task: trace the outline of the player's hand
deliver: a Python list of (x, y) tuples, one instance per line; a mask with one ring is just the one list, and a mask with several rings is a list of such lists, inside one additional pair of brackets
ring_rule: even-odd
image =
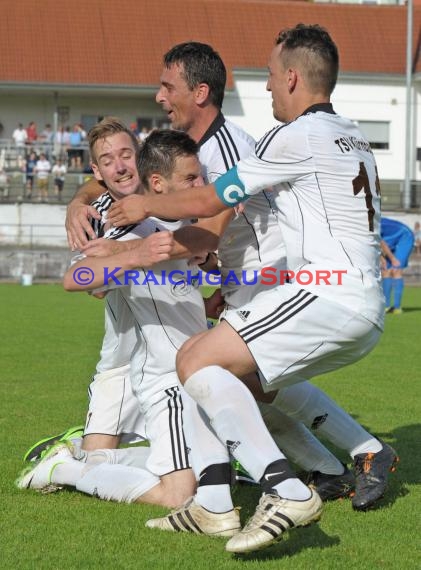
[(97, 239), (90, 241), (84, 246), (81, 248), (81, 252), (90, 257), (101, 257), (114, 255), (122, 252), (131, 249), (131, 245), (130, 242), (135, 240), (124, 241), (120, 241), (109, 239), (101, 238), (97, 238)]
[(67, 238), (70, 249), (73, 251), (80, 249), (88, 243), (89, 239), (96, 240), (96, 235), (90, 223), (89, 218), (101, 219), (101, 215), (96, 210), (96, 209), (77, 200), (74, 200), (69, 203), (67, 209), (65, 225), (67, 234)]
[(394, 256), (392, 256), (391, 259), (391, 263), (393, 268), (400, 268), (401, 265), (399, 260)]
[(100, 300), (104, 299), (108, 293), (108, 291), (97, 291), (99, 292), (91, 291), (93, 292), (88, 292), (91, 296)]
[(131, 195), (115, 202), (111, 207), (108, 213), (108, 219), (114, 227), (118, 227), (140, 222), (147, 217), (143, 205), (144, 197), (139, 195)]
[(382, 270), (386, 270), (387, 268), (387, 262), (386, 258), (382, 255), (380, 257), (380, 269)]
[(204, 300), (206, 316), (213, 319), (218, 319), (225, 307), (224, 299), (221, 293), (221, 289), (216, 289), (216, 291), (208, 298)]
[(145, 239), (133, 240), (131, 241), (136, 242), (129, 252), (130, 256), (130, 260), (133, 267), (150, 267), (157, 263), (169, 260), (171, 251), (174, 245), (173, 233), (168, 231), (160, 231), (152, 234)]

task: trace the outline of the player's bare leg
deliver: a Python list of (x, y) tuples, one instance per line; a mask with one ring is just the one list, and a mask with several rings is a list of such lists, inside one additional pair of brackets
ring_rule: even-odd
[(191, 469), (183, 469), (160, 477), (160, 482), (138, 498), (134, 502), (141, 503), (155, 504), (171, 508), (179, 507), (195, 494), (196, 488), (196, 479)]
[(99, 449), (115, 449), (119, 446), (120, 440), (120, 436), (115, 436), (103, 434), (89, 434), (84, 436), (81, 448), (86, 451), (91, 451)]

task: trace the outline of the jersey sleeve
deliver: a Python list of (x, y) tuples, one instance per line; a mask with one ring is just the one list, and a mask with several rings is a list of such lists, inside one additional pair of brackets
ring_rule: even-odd
[(294, 124), (277, 127), (266, 133), (257, 144), (254, 152), (248, 157), (240, 160), (235, 168), (230, 170), (227, 174), (215, 181), (215, 187), (219, 198), (228, 206), (232, 206), (241, 202), (267, 188), (286, 182), (292, 182), (309, 172), (313, 164), (313, 158), (308, 143), (306, 132)]
[(301, 128), (298, 122), (278, 127), (265, 134), (256, 146), (255, 152), (249, 157), (238, 162), (238, 176), (242, 182), (248, 195), (253, 195), (268, 187), (287, 182), (293, 182), (310, 171), (314, 163), (308, 141), (306, 130)]

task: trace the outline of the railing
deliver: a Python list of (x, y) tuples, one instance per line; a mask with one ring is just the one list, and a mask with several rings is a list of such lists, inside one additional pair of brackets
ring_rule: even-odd
[[(82, 162), (83, 167), (87, 167), (89, 162), (88, 144), (85, 140), (78, 146), (65, 145), (55, 142), (49, 143), (41, 140), (32, 142), (21, 146), (17, 146), (12, 139), (0, 139), (0, 169), (10, 170), (23, 168), (24, 160), (29, 153), (33, 151), (38, 155), (43, 152), (50, 160), (54, 160), (60, 158), (68, 162), (68, 155), (69, 151), (80, 151), (83, 158)], [(69, 166), (71, 165), (69, 160)]]
[(38, 247), (61, 248), (67, 248), (67, 241), (65, 229), (63, 224), (18, 224), (12, 223), (10, 224), (4, 224), (0, 225), (0, 246), (24, 247), (32, 250)]
[[(382, 211), (389, 211), (404, 210), (404, 180), (389, 180), (387, 181), (381, 181)], [(421, 181), (413, 181), (411, 184), (410, 209), (417, 210), (421, 208)]]

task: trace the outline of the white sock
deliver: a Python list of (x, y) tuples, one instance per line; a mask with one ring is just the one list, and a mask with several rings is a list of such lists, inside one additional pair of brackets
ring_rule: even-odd
[(59, 485), (63, 485), (75, 487), (77, 482), (89, 468), (88, 469), (85, 463), (71, 457), (67, 457), (53, 469), (51, 476), (51, 482)]
[(79, 459), (82, 451), (83, 438), (82, 437), (79, 437), (75, 438), (69, 439), (73, 447), (72, 452), (74, 458)]
[(148, 471), (138, 468), (121, 465), (111, 465), (103, 462), (102, 464), (93, 466), (76, 484), (76, 490), (98, 497), (104, 500), (128, 503), (131, 503), (155, 486), (160, 483), (160, 479)]
[(300, 422), (288, 416), (272, 404), (257, 402), (264, 420), (273, 438), (281, 450), (284, 452), (288, 459), (304, 470), (309, 472), (314, 471), (319, 471), (327, 474), (338, 475), (344, 472), (343, 464)]
[(183, 428), (187, 444), (190, 451), (189, 458), (197, 480), (204, 469), (209, 465), (229, 462), (230, 458), (225, 443), (221, 442), (210, 423), (209, 419), (187, 392), (182, 388), (181, 393), (184, 407), (183, 414)]
[(231, 497), (230, 486), (228, 485), (207, 485), (205, 486), (199, 486), (196, 492), (195, 501), (200, 505), (209, 511), (217, 513), (223, 513), (234, 509)]
[(212, 426), (221, 442), (227, 442), (231, 452), (241, 463), (257, 482), (259, 481), (268, 465), (277, 460), (285, 457), (278, 448), (269, 433), (264, 423), (255, 401), (248, 389), (230, 372), (218, 366), (209, 366), (199, 370), (189, 377), (183, 387), (204, 411), (210, 420)]
[[(378, 441), (321, 390), (309, 382), (302, 382), (280, 390), (272, 404), (292, 417), (301, 421), (308, 427), (324, 437), (341, 449), (346, 450), (351, 456), (361, 446), (369, 445), (377, 447)], [(369, 451), (377, 451), (370, 448)]]
[[(209, 419), (184, 389), (181, 390), (184, 408), (183, 413), (183, 427), (187, 444), (190, 450), (189, 459), (197, 480), (202, 472), (210, 465), (230, 462), (230, 458), (226, 446), (219, 440), (210, 424)], [(233, 506), (229, 484), (220, 484), (216, 485), (209, 485), (199, 486), (196, 493), (195, 500), (198, 504), (210, 511), (219, 513), (226, 512), (233, 509)]]
[(274, 486), (275, 491), (276, 490), (280, 497), (293, 500), (305, 500), (311, 498), (311, 492), (309, 488), (303, 483), (298, 479), (294, 478), (290, 478)]
[(101, 449), (89, 451), (85, 451), (85, 461), (90, 464), (98, 464), (102, 463), (117, 464), (141, 468), (145, 468), (147, 460), (150, 454), (150, 447), (140, 446), (142, 447), (133, 447), (117, 449)]
[(374, 437), (363, 444), (351, 450), (350, 454), (353, 459), (357, 454), (376, 453), (382, 450), (383, 446), (379, 440)]

